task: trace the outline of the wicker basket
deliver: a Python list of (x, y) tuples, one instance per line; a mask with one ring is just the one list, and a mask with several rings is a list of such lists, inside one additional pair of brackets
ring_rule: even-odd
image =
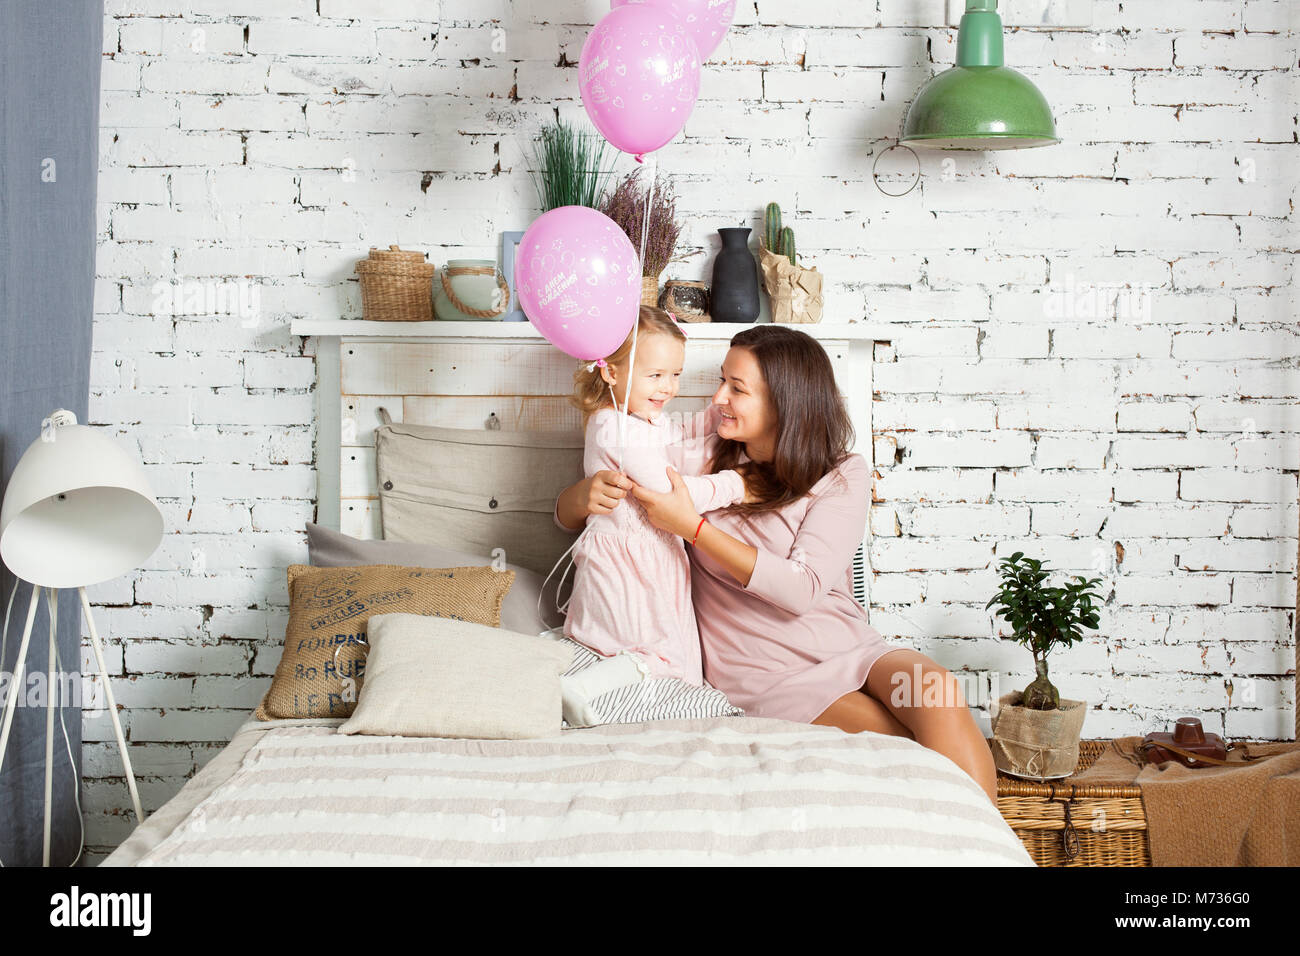
[(437, 266), (426, 261), (424, 253), (402, 250), (394, 244), (388, 250), (371, 249), (369, 258), (358, 261), (355, 270), (360, 279), (363, 319), (375, 321), (431, 321), (433, 317), (433, 278)]
[[(1151, 866), (1146, 819), (1139, 785), (1074, 784), (1068, 779), (1040, 783), (998, 775), (998, 810), (1022, 841), (1033, 860), (1040, 866), (1099, 866), (1138, 867)], [(1110, 744), (1108, 740), (1081, 740), (1076, 774), (1092, 765)]]

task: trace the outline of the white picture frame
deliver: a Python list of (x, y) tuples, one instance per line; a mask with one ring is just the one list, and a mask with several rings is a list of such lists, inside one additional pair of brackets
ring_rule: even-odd
[(519, 307), (519, 299), (516, 291), (515, 266), (518, 246), (524, 235), (523, 231), (502, 232), (501, 257), (501, 263), (502, 273), (509, 287), (510, 301), (508, 309), (502, 320), (508, 322), (521, 322), (528, 321), (526, 315)]

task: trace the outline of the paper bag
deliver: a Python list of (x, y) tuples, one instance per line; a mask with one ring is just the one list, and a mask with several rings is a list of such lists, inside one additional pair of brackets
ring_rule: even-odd
[(792, 264), (787, 256), (772, 253), (760, 239), (760, 263), (764, 287), (770, 297), (772, 321), (777, 323), (800, 324), (816, 323), (820, 321), (823, 307), (822, 276), (815, 268), (806, 268)]

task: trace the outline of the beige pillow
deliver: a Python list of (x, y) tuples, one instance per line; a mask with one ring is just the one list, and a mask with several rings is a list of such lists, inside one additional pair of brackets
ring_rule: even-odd
[(371, 647), (358, 703), (351, 718), (339, 727), (339, 733), (404, 736), (509, 739), (541, 737), (560, 733), (562, 710), (560, 676), (572, 663), (573, 648), (548, 638), (511, 632), (475, 623), (398, 613), (372, 616), (369, 629)]
[(373, 614), (399, 612), (455, 619), (495, 627), (500, 623), (500, 606), (514, 579), (514, 571), (485, 567), (425, 568), (385, 564), (323, 569), (291, 564), (287, 570), (290, 607), (283, 652), (270, 688), (254, 714), (259, 719), (349, 716), (356, 705), (359, 679), (364, 676), (366, 663), (367, 622)]

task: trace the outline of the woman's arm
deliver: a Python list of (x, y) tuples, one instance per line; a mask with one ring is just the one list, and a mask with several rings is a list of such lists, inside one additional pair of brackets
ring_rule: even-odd
[(719, 564), (738, 582), (747, 588), (751, 581), (760, 549), (745, 543), (705, 521), (695, 545)]
[[(865, 533), (870, 483), (869, 468), (859, 454), (843, 466), (844, 482), (834, 482), (809, 505), (787, 557), (752, 546), (705, 522), (695, 545), (724, 567), (751, 594), (796, 616), (804, 612), (844, 576)], [(701, 517), (693, 511), (684, 483), (674, 474), (674, 492), (664, 496), (639, 488), (635, 492), (653, 524), (690, 540)]]
[[(563, 530), (573, 532), (581, 531), (585, 525), (588, 515), (582, 502), (586, 501), (587, 493), (585, 489), (592, 479), (582, 479), (563, 490), (557, 498), (553, 516), (554, 523)], [(571, 523), (578, 527), (570, 527)]]
[(745, 583), (746, 591), (794, 615), (802, 614), (843, 579), (865, 534), (868, 509), (870, 505), (870, 470), (863, 457), (856, 454), (840, 469), (845, 481), (834, 481), (809, 504), (787, 557), (759, 549), (751, 578)]

